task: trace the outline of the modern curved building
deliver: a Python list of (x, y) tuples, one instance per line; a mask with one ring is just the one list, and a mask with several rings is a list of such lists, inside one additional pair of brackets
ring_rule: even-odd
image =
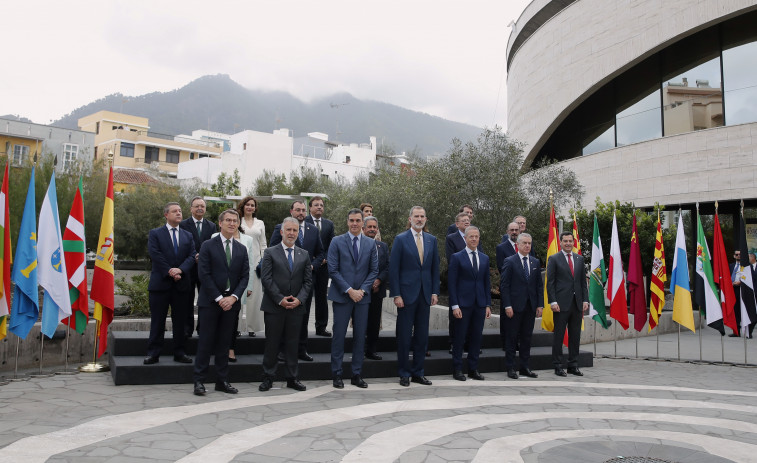
[(618, 200), (646, 208), (657, 202), (664, 205), (725, 202), (757, 198), (757, 0), (534, 0), (528, 5), (512, 29), (507, 49), (508, 135), (525, 144), (525, 168), (536, 168), (544, 162), (557, 161), (574, 171), (586, 190), (582, 203), (590, 207), (598, 195), (603, 201)]

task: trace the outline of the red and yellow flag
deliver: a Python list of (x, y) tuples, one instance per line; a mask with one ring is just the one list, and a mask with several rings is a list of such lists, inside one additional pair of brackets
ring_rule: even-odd
[[(555, 216), (554, 207), (551, 207), (550, 220), (548, 239), (547, 255), (545, 261), (545, 266), (547, 265), (551, 256), (559, 252), (558, 233)], [(554, 331), (554, 320), (552, 311), (549, 307), (550, 302), (547, 293), (547, 277), (544, 278), (544, 301), (545, 309), (543, 309), (541, 327), (547, 331)]]
[(667, 280), (666, 271), (665, 256), (659, 209), (658, 216), (656, 238), (650, 285), (650, 305), (648, 331), (650, 331), (658, 325), (659, 318), (665, 303), (665, 297), (664, 284)]
[(9, 208), (8, 182), (9, 168), (7, 163), (0, 192), (0, 239), (2, 242), (0, 245), (0, 339), (4, 339), (7, 334), (8, 318), (10, 311), (11, 294), (10, 290), (11, 286), (11, 261), (12, 261), (9, 217), (10, 213)]
[(72, 206), (62, 238), (72, 312), (71, 316), (62, 321), (81, 334), (85, 332), (88, 320), (87, 273), (83, 197), (83, 183), (81, 177), (75, 194)]
[(107, 347), (107, 337), (108, 327), (113, 319), (114, 312), (114, 219), (113, 168), (111, 167), (109, 173), (109, 177), (103, 212), (96, 257), (90, 297), (95, 303), (94, 317), (97, 321), (99, 342), (98, 357), (104, 353)]
[(573, 227), (572, 229), (574, 241), (574, 250), (577, 254), (581, 254), (581, 247), (579, 233), (577, 225), (577, 221), (575, 213), (573, 215)]

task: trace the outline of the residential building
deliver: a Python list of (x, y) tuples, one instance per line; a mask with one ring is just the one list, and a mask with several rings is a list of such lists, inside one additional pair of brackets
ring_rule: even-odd
[(0, 118), (0, 154), (8, 157), (13, 165), (19, 166), (32, 161), (35, 154), (41, 156), (46, 153), (50, 153), (58, 157), (57, 171), (65, 172), (78, 161), (91, 162), (94, 151), (94, 135), (88, 132), (45, 125), (5, 118)]
[(80, 129), (95, 134), (95, 159), (106, 157), (112, 152), (114, 168), (145, 169), (152, 166), (171, 177), (176, 177), (179, 163), (207, 157), (219, 157), (223, 150), (223, 145), (220, 141), (176, 135), (163, 134), (150, 131), (148, 118), (106, 111), (101, 111), (79, 119), (78, 124)]

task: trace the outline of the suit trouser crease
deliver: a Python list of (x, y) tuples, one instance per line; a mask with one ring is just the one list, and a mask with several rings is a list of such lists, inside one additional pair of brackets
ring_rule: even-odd
[(166, 319), (170, 305), (171, 311), (173, 342), (173, 353), (176, 358), (185, 355), (185, 344), (186, 336), (185, 329), (186, 311), (191, 312), (192, 294), (191, 290), (183, 291), (168, 290), (170, 291), (149, 291), (149, 303), (151, 318), (150, 332), (149, 336), (147, 354), (152, 357), (159, 357), (164, 343)]
[[(424, 376), (424, 363), (428, 340), (430, 306), (422, 298), (420, 294), (417, 300), (398, 309), (396, 324), (397, 351), (398, 357), (398, 373), (400, 377), (415, 376)], [(411, 367), (409, 359), (409, 353), (412, 345), (413, 352), (413, 359)]]
[(236, 312), (240, 311), (240, 303), (236, 302), (229, 311), (222, 310), (219, 305), (211, 306), (202, 306), (198, 308), (199, 318), (202, 322), (203, 330), (199, 337), (194, 369), (194, 381), (204, 381), (207, 376), (211, 354), (213, 354), (217, 382), (227, 381), (228, 375), (228, 353), (231, 342), (231, 331), (235, 327), (234, 323), (237, 316)]
[(565, 331), (567, 326), (569, 340), (568, 353), (568, 367), (577, 367), (580, 339), (580, 331), (583, 314), (578, 308), (574, 299), (572, 299), (570, 310), (566, 311), (561, 307), (561, 311), (554, 313), (554, 331), (552, 349), (552, 354), (553, 364), (555, 368), (562, 368), (563, 360), (563, 340)]
[(381, 289), (377, 292), (371, 294), (371, 300), (369, 304), (366, 334), (365, 353), (376, 353), (382, 318), (384, 296), (386, 291)]
[(345, 348), (345, 339), (350, 319), (353, 321), (353, 340), (351, 365), (352, 375), (356, 375), (361, 374), (364, 357), (365, 337), (368, 315), (369, 303), (356, 303), (352, 302), (346, 303), (332, 302), (333, 312), (333, 331), (331, 347), (331, 370), (333, 375), (343, 375), (343, 370), (342, 366)]
[(293, 310), (282, 309), (276, 313), (264, 312), (265, 332), (266, 339), (264, 351), (263, 365), (264, 375), (274, 379), (277, 371), (278, 355), (283, 343), (285, 359), (285, 378), (295, 380), (298, 376), (298, 359), (299, 331), (302, 324), (303, 313), (298, 313)]
[(315, 325), (316, 331), (319, 331), (327, 329), (329, 316), (327, 295), (329, 275), (327, 265), (323, 264), (313, 272), (313, 286), (315, 305)]
[(482, 334), (486, 313), (486, 307), (474, 308), (464, 308), (460, 307), (462, 318), (453, 318), (455, 337), (453, 343), (453, 363), (454, 371), (462, 371), (462, 356), (466, 339), (468, 343), (468, 348), (467, 363), (469, 372), (478, 369), (479, 353), (482, 342)]
[[(523, 310), (519, 311), (513, 311), (513, 318), (503, 318), (506, 328), (506, 353), (505, 366), (507, 370), (514, 369), (516, 364), (515, 359), (516, 350), (518, 351), (519, 369), (529, 369), (530, 351), (536, 313), (529, 302)], [(518, 339), (520, 345), (517, 347)]]

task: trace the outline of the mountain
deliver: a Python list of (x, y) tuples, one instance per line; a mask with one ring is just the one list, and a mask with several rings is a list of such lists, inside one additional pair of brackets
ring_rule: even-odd
[(327, 132), (331, 140), (356, 143), (368, 142), (370, 136), (376, 136), (380, 151), (382, 143), (400, 152), (418, 148), (423, 156), (445, 153), (449, 148), (452, 139), (473, 140), (481, 132), (480, 128), (405, 109), (394, 105), (368, 100), (360, 100), (347, 93), (338, 93), (306, 104), (286, 92), (250, 90), (242, 87), (226, 74), (200, 77), (179, 89), (168, 92), (155, 92), (135, 97), (113, 94), (76, 109), (59, 120), (53, 125), (75, 129), (79, 118), (101, 110), (120, 112), (149, 118), (151, 131), (167, 134), (190, 134), (192, 130), (205, 129), (226, 133), (232, 133), (247, 129), (269, 133), (279, 127), (293, 130), (296, 137), (311, 132)]

